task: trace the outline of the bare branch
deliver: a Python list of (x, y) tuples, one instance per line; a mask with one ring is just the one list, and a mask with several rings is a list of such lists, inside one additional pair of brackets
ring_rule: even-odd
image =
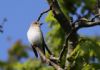
[(70, 30), (72, 31), (68, 33), (70, 34), (66, 34), (65, 39), (63, 46), (63, 48), (60, 53), (59, 58), (60, 62), (63, 56), (65, 51), (67, 51), (66, 48), (68, 48), (68, 41), (70, 37), (70, 36), (73, 32), (73, 30)]
[(38, 21), (41, 19), (42, 15), (48, 12), (49, 11), (51, 10), (49, 9), (41, 13), (37, 20)]
[(52, 7), (52, 3), (51, 2), (50, 7), (48, 10), (42, 12), (39, 16), (37, 20), (38, 21), (41, 19), (42, 15), (50, 11)]
[(82, 18), (79, 22), (75, 23), (75, 29), (78, 30), (81, 28), (86, 27), (90, 27), (98, 25), (100, 25), (100, 21), (93, 22), (85, 18), (83, 20)]
[(91, 20), (92, 22), (97, 18), (100, 16), (100, 14), (96, 14)]

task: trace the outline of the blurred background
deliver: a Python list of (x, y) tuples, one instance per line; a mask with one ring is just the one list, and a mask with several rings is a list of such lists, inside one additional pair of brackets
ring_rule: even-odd
[[(1, 33), (0, 34), (0, 43), (1, 41), (0, 46), (0, 60), (5, 60), (3, 61), (7, 60), (8, 56), (8, 50), (17, 40), (21, 40), (23, 44), (29, 45), (29, 42), (28, 42), (26, 34), (28, 29), (30, 25), (33, 21), (37, 20), (37, 18), (40, 14), (43, 11), (47, 9), (48, 9), (48, 5), (46, 1), (38, 0), (28, 0), (30, 1), (26, 0), (9, 0), (11, 1), (5, 0), (0, 0), (0, 24), (5, 23), (4, 24), (3, 27), (3, 31), (5, 32)], [(44, 24), (42, 29), (44, 34), (47, 34), (45, 33), (49, 30), (48, 29), (47, 25)], [(45, 21), (44, 16), (41, 20), (41, 22), (45, 23)], [(6, 19), (8, 20), (4, 23), (4, 19)]]
[[(28, 60), (25, 58), (34, 58), (34, 56), (33, 52), (30, 52), (31, 48), (29, 46), (30, 46), (29, 42), (28, 42), (26, 34), (28, 29), (30, 25), (33, 21), (37, 20), (37, 19), (41, 12), (43, 12), (43, 11), (48, 9), (49, 8), (48, 4), (46, 0), (0, 0), (0, 25), (4, 24), (3, 25), (3, 29), (2, 27), (3, 32), (4, 33), (0, 32), (0, 57), (1, 65), (6, 64), (2, 62), (6, 62), (10, 59), (11, 60), (12, 55), (18, 59), (23, 63), (24, 62)], [(78, 31), (78, 33), (82, 36), (88, 36), (95, 37), (100, 36), (100, 26), (96, 26), (94, 27), (88, 28), (84, 29), (84, 28)], [(48, 24), (46, 24), (45, 19), (46, 15), (44, 15), (40, 21), (45, 24), (41, 27), (44, 35), (44, 38), (49, 30)], [(16, 46), (20, 46), (18, 47), (19, 49), (20, 47), (21, 52), (17, 49)], [(28, 48), (29, 50), (25, 50), (25, 49), (23, 51), (23, 48), (27, 48), (28, 47), (30, 48)], [(15, 50), (11, 50), (15, 48), (11, 48), (12, 46), (16, 48), (16, 49)], [(20, 60), (21, 57), (26, 57), (24, 58)], [(76, 12), (80, 12), (80, 7), (79, 10)], [(29, 53), (27, 55), (26, 51)], [(76, 19), (76, 16), (73, 17)], [(17, 55), (19, 56), (15, 56), (15, 54)], [(16, 51), (17, 53), (13, 52)], [(6, 22), (5, 20), (6, 18)]]

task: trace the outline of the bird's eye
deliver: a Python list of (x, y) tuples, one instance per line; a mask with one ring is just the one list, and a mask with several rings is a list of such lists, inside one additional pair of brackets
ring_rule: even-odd
[(39, 24), (36, 22), (34, 22), (34, 24)]

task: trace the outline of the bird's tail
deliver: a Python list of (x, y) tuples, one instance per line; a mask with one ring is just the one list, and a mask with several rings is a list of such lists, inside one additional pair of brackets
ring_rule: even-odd
[(46, 44), (44, 40), (43, 41), (43, 45), (44, 43), (43, 47), (44, 51), (46, 49), (49, 54), (52, 55), (53, 55), (53, 54)]
[(44, 55), (45, 55), (45, 46), (42, 46), (41, 49)]
[(33, 51), (36, 57), (38, 58), (38, 54), (36, 49), (33, 45), (32, 47)]

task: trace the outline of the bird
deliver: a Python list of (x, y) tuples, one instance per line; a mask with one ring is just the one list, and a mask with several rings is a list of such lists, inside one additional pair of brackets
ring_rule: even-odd
[(41, 30), (41, 26), (40, 28), (41, 24), (37, 21), (36, 21), (32, 23), (29, 28), (27, 32), (27, 37), (31, 45), (33, 50), (36, 57), (38, 57), (38, 49), (37, 51), (36, 47), (40, 48), (43, 54), (45, 55), (45, 48), (47, 50), (50, 55), (52, 55), (52, 53), (48, 47), (47, 46), (44, 40), (42, 31)]

